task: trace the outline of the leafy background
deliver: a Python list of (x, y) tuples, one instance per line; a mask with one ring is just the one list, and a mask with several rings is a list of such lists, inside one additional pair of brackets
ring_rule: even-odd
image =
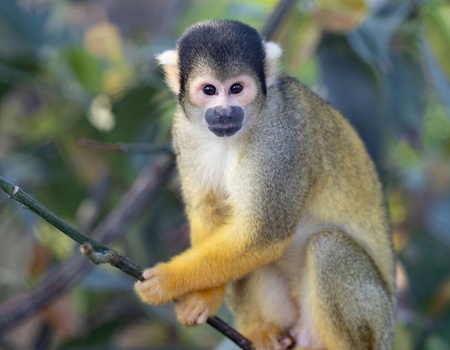
[[(116, 0), (23, 0), (0, 2), (0, 175), (12, 183), (20, 186), (57, 214), (89, 234), (117, 204), (146, 164), (153, 162), (157, 156), (135, 151), (126, 154), (103, 152), (82, 146), (77, 140), (81, 137), (112, 143), (121, 142), (160, 145), (170, 144), (170, 129), (174, 103), (153, 57), (165, 49), (174, 47), (176, 39), (188, 25), (205, 18), (235, 18), (252, 25), (284, 47), (283, 71), (298, 78), (342, 111), (359, 131), (376, 163), (385, 186), (393, 222), (394, 242), (399, 261), (398, 274), (399, 305), (395, 349), (450, 349), (450, 62), (450, 4), (446, 1), (328, 0), (294, 1), (275, 25), (269, 25), (276, 12), (277, 1), (135, 0), (131, 2)], [(133, 294), (133, 280), (116, 269), (101, 266), (94, 269), (67, 291), (56, 295), (45, 309), (9, 326), (0, 335), (0, 349), (42, 348), (46, 349), (111, 348), (193, 349), (230, 348), (213, 329), (206, 326), (190, 329), (177, 325), (171, 307), (152, 307), (141, 304)], [(19, 296), (36, 289), (44, 278), (66, 264), (70, 256), (77, 253), (76, 244), (43, 221), (0, 194), (0, 323), (8, 324), (2, 306)], [(144, 267), (166, 259), (188, 246), (187, 230), (175, 176), (146, 210), (114, 244), (116, 248)], [(224, 308), (220, 316), (231, 319)]]

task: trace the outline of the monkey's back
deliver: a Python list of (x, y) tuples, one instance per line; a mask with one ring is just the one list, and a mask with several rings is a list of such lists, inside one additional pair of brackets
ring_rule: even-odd
[(303, 167), (315, 170), (311, 175), (311, 189), (304, 216), (312, 216), (314, 221), (323, 226), (342, 230), (355, 239), (369, 254), (390, 291), (394, 296), (394, 260), (391, 236), (391, 230), (385, 200), (376, 169), (357, 133), (346, 119), (335, 109), (301, 83), (291, 77), (280, 77), (274, 87), (285, 102), (277, 107), (278, 113), (272, 112), (271, 114), (285, 119), (284, 127), (291, 130), (298, 130), (296, 150), (301, 159), (297, 171), (301, 172)]

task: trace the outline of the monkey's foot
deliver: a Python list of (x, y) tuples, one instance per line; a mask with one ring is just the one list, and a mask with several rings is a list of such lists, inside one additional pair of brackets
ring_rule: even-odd
[(205, 300), (200, 297), (197, 293), (192, 293), (183, 297), (177, 302), (175, 306), (175, 310), (178, 320), (183, 324), (187, 326), (194, 326), (199, 325), (205, 323), (210, 314), (210, 310)]
[(194, 326), (202, 324), (206, 321), (208, 317), (215, 314), (221, 305), (224, 296), (225, 288), (224, 286), (220, 286), (188, 294), (178, 299), (175, 306), (175, 310), (179, 321), (187, 326)]
[(140, 298), (145, 302), (154, 305), (159, 305), (167, 303), (173, 300), (175, 297), (170, 289), (166, 287), (169, 277), (167, 273), (163, 270), (163, 263), (155, 267), (148, 269), (143, 272), (144, 281), (138, 281), (135, 285), (135, 289)]
[(256, 325), (251, 331), (244, 332), (252, 342), (255, 350), (283, 350), (292, 349), (295, 343), (288, 333), (282, 330), (278, 327), (274, 325), (263, 325)]

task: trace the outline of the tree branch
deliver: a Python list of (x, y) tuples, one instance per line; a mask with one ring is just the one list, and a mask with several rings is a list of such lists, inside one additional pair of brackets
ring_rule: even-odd
[[(92, 236), (106, 245), (121, 236), (134, 221), (155, 198), (159, 191), (170, 178), (174, 170), (174, 165), (172, 157), (159, 157), (151, 164), (143, 170), (130, 189), (122, 198), (120, 202), (93, 232)], [(68, 260), (46, 275), (32, 291), (13, 298), (0, 305), (0, 335), (28, 317), (41, 310), (48, 305), (57, 297), (68, 290), (94, 267), (78, 252), (72, 255)], [(0, 189), (9, 194), (12, 199), (20, 199), (23, 205), (36, 213), (41, 213), (46, 221), (61, 220), (46, 208), (42, 206), (16, 186), (11, 185), (0, 176)], [(77, 231), (81, 235), (76, 229), (69, 225), (62, 224), (62, 229), (67, 228), (66, 234)], [(92, 240), (88, 237), (76, 235), (80, 244)], [(94, 241), (93, 247), (103, 247), (103, 252), (110, 249)]]
[[(144, 280), (142, 276), (143, 268), (137, 265), (128, 258), (113, 250), (106, 252), (96, 252), (90, 243), (84, 243), (80, 248), (80, 250), (92, 263), (97, 264), (109, 263), (111, 265), (120, 269), (124, 272), (142, 281)], [(248, 350), (252, 350), (252, 343), (238, 332), (218, 317), (208, 317), (207, 323), (209, 324), (231, 340), (242, 349)]]
[(26, 208), (33, 212), (42, 218), (72, 239), (81, 244), (89, 242), (98, 251), (104, 251), (108, 248), (101, 245), (96, 241), (81, 233), (71, 225), (61, 219), (55, 214), (34, 199), (17, 186), (14, 186), (0, 176), (0, 189), (1, 189), (10, 196), (8, 197), (22, 204)]
[[(103, 263), (108, 263), (118, 268), (137, 279), (142, 280), (142, 268), (134, 263), (126, 257), (93, 239), (83, 234), (71, 225), (64, 221), (19, 188), (9, 183), (0, 176), (0, 188), (12, 199), (17, 201), (35, 213), (75, 241), (81, 244), (80, 248), (83, 254), (88, 257), (90, 261), (96, 264)], [(64, 277), (71, 276), (67, 283), (61, 283), (60, 279), (55, 279), (55, 274), (49, 277), (49, 282), (41, 284), (38, 289), (40, 293), (31, 293), (0, 306), (0, 333), (11, 327), (19, 321), (46, 306), (56, 294), (63, 292), (83, 275), (88, 268), (80, 262), (78, 257), (74, 257), (66, 267)], [(209, 317), (207, 322), (243, 349), (248, 350), (252, 349), (252, 343), (218, 317)], [(106, 232), (111, 228), (112, 223), (116, 224), (117, 214), (115, 209), (109, 216), (102, 228)], [(126, 210), (121, 210), (122, 214), (119, 218), (126, 219), (129, 223), (136, 213), (131, 213)], [(127, 197), (131, 196), (131, 192), (136, 193), (130, 190)], [(164, 179), (168, 176), (160, 176)]]
[(115, 143), (106, 143), (82, 137), (79, 137), (74, 140), (77, 144), (97, 151), (108, 152), (127, 153), (131, 152), (138, 153), (144, 153), (148, 154), (161, 153), (173, 154), (173, 150), (171, 146), (157, 146), (150, 144), (137, 144)]
[(272, 40), (275, 33), (286, 16), (294, 6), (297, 2), (297, 0), (280, 0), (275, 9), (271, 14), (267, 20), (264, 27), (261, 31), (261, 35), (268, 40)]

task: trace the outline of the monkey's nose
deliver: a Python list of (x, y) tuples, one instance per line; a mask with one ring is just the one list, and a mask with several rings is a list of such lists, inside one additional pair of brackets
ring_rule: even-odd
[(226, 113), (226, 109), (222, 107), (215, 107), (213, 111), (215, 116), (217, 117), (221, 117), (225, 115)]

